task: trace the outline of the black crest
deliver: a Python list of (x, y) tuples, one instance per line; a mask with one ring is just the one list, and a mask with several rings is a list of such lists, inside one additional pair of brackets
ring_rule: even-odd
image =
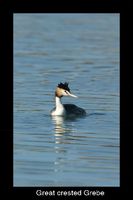
[(58, 87), (68, 91), (70, 92), (70, 90), (68, 86), (68, 83), (66, 81), (64, 84), (60, 82), (60, 84), (58, 84)]

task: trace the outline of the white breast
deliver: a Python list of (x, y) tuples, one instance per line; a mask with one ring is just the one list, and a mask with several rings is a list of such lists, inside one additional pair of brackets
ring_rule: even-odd
[(66, 112), (62, 104), (61, 106), (56, 107), (55, 110), (54, 109), (51, 113), (52, 116), (59, 115), (63, 116), (67, 113)]
[(52, 117), (53, 116), (57, 115), (61, 115), (62, 116), (66, 114), (65, 108), (64, 107), (62, 103), (61, 104), (61, 99), (59, 97), (55, 97), (56, 106), (51, 112)]

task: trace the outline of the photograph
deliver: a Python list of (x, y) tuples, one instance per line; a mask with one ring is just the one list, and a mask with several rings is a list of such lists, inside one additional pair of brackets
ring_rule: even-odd
[[(16, 187), (113, 187), (120, 187), (120, 13), (13, 13), (13, 186)], [(36, 194), (39, 196), (41, 191), (39, 189)]]

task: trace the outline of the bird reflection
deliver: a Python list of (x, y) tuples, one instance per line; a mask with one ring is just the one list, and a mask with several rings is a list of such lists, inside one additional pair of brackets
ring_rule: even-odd
[(69, 118), (61, 116), (52, 116), (53, 123), (55, 126), (54, 130), (55, 132), (55, 136), (60, 136), (65, 133), (70, 134), (74, 133), (76, 130), (75, 131), (73, 123), (76, 119), (74, 118)]
[(76, 131), (74, 127), (73, 120), (71, 120), (62, 116), (52, 116), (54, 127), (55, 144), (54, 149), (56, 154), (55, 159), (54, 166), (54, 170), (57, 174), (57, 172), (62, 172), (66, 164), (64, 163), (67, 163), (66, 156), (67, 155), (71, 145), (73, 141), (73, 134), (75, 134), (75, 130)]
[(60, 116), (52, 116), (53, 122), (55, 126), (54, 130), (55, 132), (55, 136), (61, 136), (59, 135), (66, 132), (66, 128), (64, 126), (64, 117)]

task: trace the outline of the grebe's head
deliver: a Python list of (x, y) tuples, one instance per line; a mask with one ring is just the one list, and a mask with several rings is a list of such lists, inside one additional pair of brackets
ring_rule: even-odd
[(70, 87), (69, 89), (68, 84), (66, 81), (63, 85), (63, 83), (58, 84), (58, 85), (56, 89), (55, 94), (56, 96), (62, 98), (60, 97), (67, 96), (76, 97), (78, 96), (74, 95), (70, 92)]

